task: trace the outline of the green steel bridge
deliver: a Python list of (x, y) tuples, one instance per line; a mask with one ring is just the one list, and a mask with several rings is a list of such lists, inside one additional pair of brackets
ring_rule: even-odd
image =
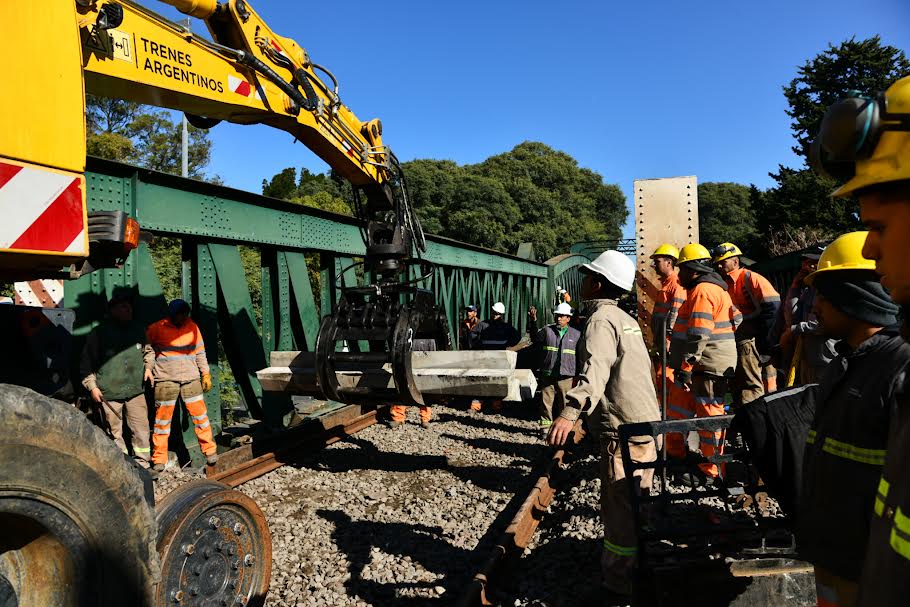
[[(230, 369), (249, 415), (279, 426), (288, 414), (288, 403), (265, 400), (255, 372), (267, 366), (271, 350), (313, 350), (321, 317), (331, 310), (340, 292), (338, 283), (351, 286), (361, 279), (351, 267), (364, 250), (359, 224), (355, 219), (243, 191), (91, 158), (87, 174), (87, 194), (90, 211), (117, 210), (126, 212), (157, 237), (179, 238), (183, 257), (179, 278), (183, 298), (192, 304), (193, 317), (203, 331), (215, 386), (206, 399), (216, 436), (222, 429), (222, 405), (219, 386), (224, 370)], [(578, 268), (609, 246), (634, 254), (634, 243), (586, 242), (544, 263), (430, 235), (425, 257), (436, 264), (436, 271), (424, 286), (433, 290), (446, 313), (454, 337), (464, 305), (475, 304), (485, 311), (497, 300), (506, 304), (506, 317), (524, 334), (528, 306), (534, 305), (545, 311), (553, 304), (557, 285), (577, 295), (581, 283)], [(140, 244), (121, 269), (99, 271), (66, 283), (64, 306), (76, 310), (74, 332), (78, 341), (103, 317), (107, 300), (115, 287), (134, 287), (136, 319), (151, 322), (164, 316), (165, 298), (148, 245)], [(261, 262), (261, 314), (257, 316), (238, 246), (257, 248)], [(190, 423), (181, 419), (187, 445), (196, 445)], [(529, 258), (534, 247), (523, 246), (519, 253)]]

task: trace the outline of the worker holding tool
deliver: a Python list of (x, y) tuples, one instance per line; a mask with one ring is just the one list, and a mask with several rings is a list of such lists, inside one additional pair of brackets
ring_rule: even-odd
[(129, 452), (123, 436), (124, 421), (129, 430), (133, 457), (144, 468), (149, 468), (150, 452), (149, 408), (143, 384), (143, 349), (145, 341), (145, 330), (143, 325), (133, 319), (133, 295), (128, 289), (117, 288), (108, 302), (108, 316), (88, 334), (82, 353), (80, 364), (82, 383), (94, 402), (100, 404), (109, 432), (115, 443), (125, 454)]
[[(815, 414), (807, 437), (802, 474), (803, 487), (797, 514), (797, 543), (800, 555), (815, 566), (817, 596), (828, 604), (842, 607), (855, 605), (876, 491), (883, 467), (892, 405), (903, 374), (910, 362), (910, 345), (901, 338), (897, 318), (898, 308), (878, 281), (874, 262), (861, 256), (867, 232), (854, 232), (838, 237), (819, 259), (818, 270), (808, 276), (807, 282), (817, 290), (815, 309), (824, 335), (838, 340), (837, 356), (826, 369), (817, 388)], [(849, 486), (849, 498), (845, 498), (844, 486)]]
[(813, 309), (816, 295), (815, 289), (805, 283), (805, 278), (817, 269), (818, 261), (825, 248), (817, 245), (803, 252), (801, 256), (801, 267), (794, 278), (778, 311), (774, 326), (769, 337), (773, 353), (780, 368), (788, 370), (787, 386), (818, 383), (824, 368), (837, 354), (834, 348), (836, 340), (825, 337)]
[(776, 370), (770, 362), (771, 346), (768, 340), (780, 303), (780, 296), (767, 279), (759, 274), (743, 267), (741, 260), (742, 252), (734, 243), (723, 243), (714, 248), (712, 262), (727, 282), (730, 297), (742, 315), (743, 322), (736, 331), (736, 344), (737, 356), (736, 375), (731, 387), (736, 406), (742, 405), (776, 389)]
[[(521, 339), (519, 332), (509, 323), (505, 321), (504, 317), (506, 309), (502, 302), (495, 302), (491, 308), (492, 314), (490, 319), (479, 324), (477, 330), (479, 335), (478, 344), (479, 349), (486, 350), (505, 350), (518, 344)], [(494, 412), (499, 412), (502, 408), (502, 400), (495, 399), (491, 401), (491, 407)], [(481, 401), (476, 399), (471, 402), (471, 410), (481, 411)]]
[[(546, 326), (534, 333), (534, 343), (543, 349), (543, 359), (540, 367), (541, 387), (541, 398), (539, 424), (542, 437), (546, 438), (553, 421), (554, 412), (557, 416), (564, 406), (566, 393), (573, 387), (577, 371), (576, 353), (581, 334), (579, 330), (568, 325), (575, 311), (568, 303), (563, 302), (554, 307), (553, 314), (556, 322)], [(533, 306), (529, 311), (529, 324), (536, 329), (537, 311)]]
[[(681, 249), (679, 255), (679, 281), (687, 293), (686, 301), (681, 307), (673, 328), (668, 364), (673, 370), (675, 384), (680, 387), (668, 404), (668, 418), (675, 419), (723, 415), (728, 382), (734, 377), (737, 361), (735, 332), (742, 320), (727, 291), (728, 285), (709, 264), (711, 260), (708, 250), (700, 244), (688, 244)], [(688, 486), (713, 485), (720, 472), (715, 463), (700, 463), (698, 473), (685, 471), (680, 478)], [(723, 433), (699, 429), (700, 451), (707, 458), (723, 452)], [(667, 433), (667, 454), (672, 457), (683, 458), (686, 452), (686, 438), (677, 433)]]
[(168, 442), (172, 417), (178, 400), (182, 400), (192, 420), (199, 445), (209, 465), (214, 465), (218, 458), (203, 395), (212, 388), (212, 379), (201, 332), (190, 316), (190, 305), (180, 298), (169, 302), (167, 317), (149, 326), (146, 332), (146, 344), (144, 352), (145, 380), (153, 383), (156, 409), (154, 424), (152, 461), (154, 471), (158, 473), (164, 470), (168, 455)]
[[(812, 162), (817, 171), (833, 176), (846, 182), (832, 194), (859, 200), (861, 220), (869, 230), (862, 251), (864, 257), (873, 260), (882, 285), (895, 303), (903, 307), (902, 335), (909, 336), (908, 311), (910, 304), (910, 186), (910, 77), (895, 82), (884, 94), (872, 97), (850, 97), (830, 107), (823, 119), (819, 136), (812, 146)], [(878, 483), (871, 514), (872, 519), (857, 604), (863, 607), (889, 607), (906, 605), (910, 594), (910, 475), (906, 472), (910, 458), (910, 387), (907, 372), (888, 378), (902, 383), (893, 403), (888, 404), (892, 412), (882, 475)]]
[[(640, 328), (635, 320), (617, 306), (618, 299), (634, 287), (635, 263), (626, 256), (609, 249), (581, 268), (584, 275), (581, 292), (588, 316), (578, 348), (579, 375), (577, 384), (566, 395), (565, 406), (551, 427), (547, 443), (556, 446), (564, 444), (580, 415), (589, 414), (589, 426), (599, 438), (601, 449), (601, 516), (604, 527), (602, 562), (603, 583), (608, 592), (623, 596), (630, 595), (632, 571), (637, 561), (637, 537), (617, 430), (621, 424), (654, 421), (661, 419), (651, 373), (650, 358)], [(632, 460), (640, 463), (655, 461), (656, 451), (653, 437), (635, 437), (629, 446)], [(634, 476), (638, 477), (637, 490), (650, 491), (654, 468), (635, 470)]]

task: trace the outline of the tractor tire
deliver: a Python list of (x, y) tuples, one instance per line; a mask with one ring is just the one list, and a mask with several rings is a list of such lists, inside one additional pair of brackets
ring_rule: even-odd
[(125, 606), (151, 607), (159, 574), (155, 514), (144, 487), (148, 475), (129, 462), (110, 439), (69, 404), (46, 397), (24, 387), (0, 384), (0, 567), (0, 603), (3, 607), (39, 605), (48, 607)]

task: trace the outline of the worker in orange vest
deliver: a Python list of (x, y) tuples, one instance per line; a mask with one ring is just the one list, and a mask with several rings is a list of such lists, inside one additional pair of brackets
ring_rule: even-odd
[[(680, 419), (723, 415), (728, 382), (733, 377), (737, 361), (737, 351), (734, 331), (742, 320), (727, 291), (727, 284), (710, 265), (710, 253), (701, 244), (687, 244), (679, 253), (679, 282), (687, 291), (686, 301), (680, 308), (673, 330), (668, 365), (674, 369), (674, 381), (681, 390), (674, 391), (673, 396), (680, 399), (668, 402), (668, 419)], [(711, 484), (719, 475), (718, 466), (712, 463), (699, 464), (701, 475), (685, 472), (681, 479), (683, 483), (692, 486)], [(706, 458), (723, 452), (723, 433), (700, 429), (700, 451)], [(677, 433), (669, 433), (666, 438), (668, 455), (682, 459), (686, 452), (685, 437)]]
[(771, 347), (768, 336), (773, 327), (780, 303), (780, 296), (768, 280), (759, 274), (743, 267), (741, 261), (742, 251), (734, 243), (723, 243), (714, 249), (712, 261), (727, 282), (731, 299), (742, 314), (743, 321), (736, 333), (737, 364), (736, 375), (732, 386), (734, 399), (738, 407), (777, 389), (776, 370), (770, 361)]
[[(390, 420), (387, 425), (393, 429), (400, 427), (406, 421), (407, 415), (407, 407), (404, 405), (391, 405), (390, 410)], [(419, 408), (420, 425), (425, 429), (429, 427), (429, 423), (432, 418), (432, 412), (430, 406), (422, 404)]]
[(152, 439), (153, 446), (152, 459), (154, 472), (159, 473), (164, 470), (168, 455), (168, 442), (172, 417), (178, 400), (182, 400), (192, 420), (199, 445), (209, 465), (213, 465), (218, 461), (217, 451), (202, 392), (208, 392), (212, 387), (212, 379), (200, 330), (190, 317), (190, 308), (188, 303), (180, 298), (169, 303), (167, 317), (150, 325), (146, 332), (146, 345), (144, 349), (145, 380), (153, 383), (156, 410)]

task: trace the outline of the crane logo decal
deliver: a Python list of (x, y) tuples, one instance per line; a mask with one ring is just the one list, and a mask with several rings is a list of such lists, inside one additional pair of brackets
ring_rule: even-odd
[(0, 249), (15, 249), (80, 254), (85, 252), (85, 230), (82, 188), (82, 181), (78, 176), (4, 162), (0, 162), (0, 214), (4, 218), (0, 225)]

